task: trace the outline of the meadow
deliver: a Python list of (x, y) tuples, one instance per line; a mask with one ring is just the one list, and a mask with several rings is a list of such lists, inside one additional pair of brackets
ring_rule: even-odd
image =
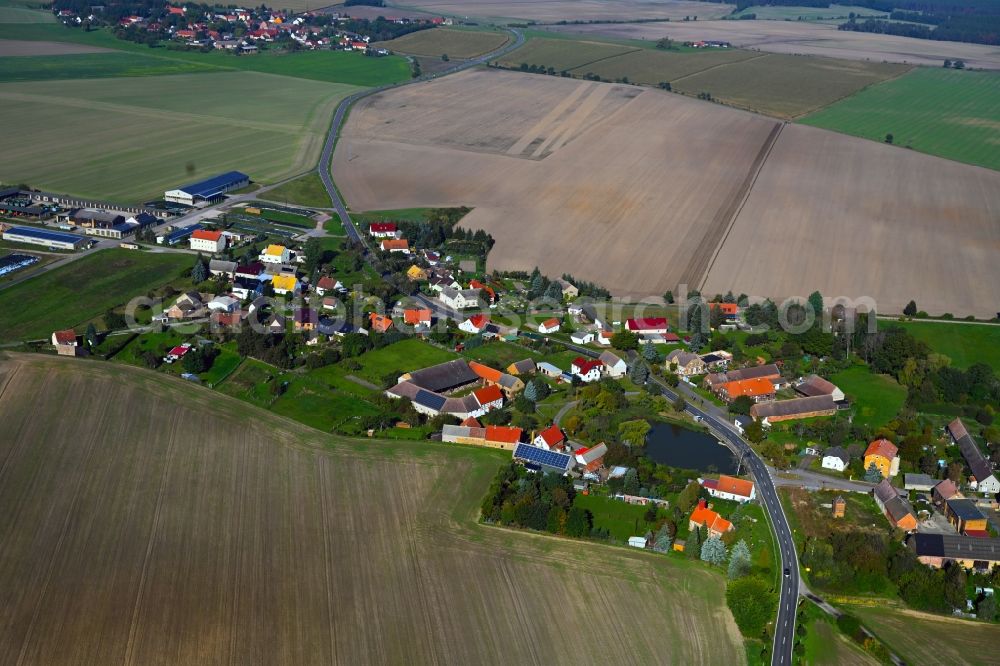
[(1000, 372), (1000, 326), (952, 322), (893, 321), (895, 322), (881, 322), (880, 326), (898, 326), (903, 328), (915, 337), (925, 342), (935, 352), (948, 356), (953, 366), (964, 369), (975, 363), (984, 362)]
[(996, 110), (1000, 107), (1000, 73), (921, 68), (896, 79), (871, 87), (802, 119), (802, 123), (859, 136), (881, 142), (890, 134), (895, 145), (963, 162), (1000, 170), (1000, 150), (995, 142), (1000, 126)]
[(0, 58), (0, 82), (66, 80), (117, 77), (135, 77), (220, 71), (217, 67), (202, 63), (151, 57), (129, 53), (108, 51), (110, 52), (63, 55), (44, 55)]
[(741, 17), (751, 14), (755, 15), (756, 20), (813, 20), (846, 19), (852, 14), (858, 17), (869, 16), (885, 16), (887, 12), (882, 12), (866, 7), (833, 4), (827, 7), (785, 6), (752, 6), (731, 15), (735, 17)]
[(191, 267), (191, 256), (180, 254), (156, 254), (117, 249), (108, 249), (98, 251), (31, 279), (0, 291), (0, 341), (48, 338), (53, 330), (80, 326), (104, 314), (107, 310), (124, 304), (136, 296), (141, 296), (177, 278)]
[(334, 109), (339, 100), (358, 89), (351, 86), (247, 72), (224, 72), (151, 77), (87, 79), (0, 84), (0, 123), (8, 129), (0, 180), (29, 183), (36, 187), (85, 196), (125, 201), (143, 201), (162, 195), (163, 190), (226, 170), (240, 169), (259, 182), (276, 181), (314, 167)]
[(858, 422), (866, 424), (876, 429), (884, 425), (895, 416), (904, 404), (907, 393), (906, 388), (897, 383), (891, 376), (873, 374), (865, 366), (855, 366), (834, 375), (830, 378), (845, 394), (854, 397), (855, 417)]
[(307, 174), (278, 186), (261, 195), (263, 199), (283, 203), (291, 203), (314, 208), (331, 208), (332, 202), (317, 172), (311, 172)]
[(439, 28), (424, 30), (411, 33), (390, 41), (383, 42), (376, 44), (397, 53), (422, 56), (440, 56), (446, 53), (450, 58), (463, 59), (475, 57), (498, 49), (509, 41), (509, 33)]
[[(0, 602), (8, 621), (0, 624), (0, 659), (52, 664), (169, 662), (298, 663), (577, 664), (593, 660), (592, 644), (563, 628), (590, 624), (599, 608), (601, 628), (621, 663), (746, 663), (743, 642), (723, 602), (724, 577), (698, 563), (601, 545), (480, 526), (476, 521), (482, 496), (508, 454), (451, 445), (333, 437), (168, 376), (119, 365), (56, 358), (20, 356), (0, 366), (0, 419), (14, 436), (0, 439), (0, 503), (9, 509), (0, 518), (3, 565), (0, 569)], [(588, 584), (582, 583), (574, 561), (586, 562)]]

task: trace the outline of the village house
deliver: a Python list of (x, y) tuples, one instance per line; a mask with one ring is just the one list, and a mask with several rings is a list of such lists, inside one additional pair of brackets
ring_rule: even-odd
[(475, 334), (479, 334), (487, 327), (490, 322), (490, 319), (488, 315), (478, 314), (469, 317), (463, 321), (457, 327), (464, 332)]
[(214, 254), (221, 252), (226, 246), (226, 238), (221, 231), (212, 231), (201, 229), (195, 229), (189, 238), (190, 248), (192, 250)]
[(678, 349), (674, 349), (668, 354), (665, 362), (666, 370), (682, 376), (687, 377), (703, 374), (705, 370), (704, 362), (698, 354)]
[(588, 383), (601, 379), (601, 372), (604, 366), (600, 360), (588, 359), (582, 357), (578, 357), (571, 363), (571, 373), (580, 378), (583, 382)]
[(595, 338), (594, 332), (587, 330), (576, 330), (571, 333), (571, 341), (575, 344), (582, 345), (592, 343)]
[(850, 457), (844, 448), (834, 446), (826, 449), (823, 454), (821, 465), (824, 469), (831, 469), (842, 473), (847, 467), (850, 461)]
[(781, 421), (834, 415), (837, 411), (837, 405), (829, 395), (813, 397), (756, 403), (751, 407), (751, 416), (765, 424), (769, 424)]
[(507, 373), (516, 376), (532, 374), (536, 371), (536, 365), (533, 359), (529, 358), (528, 358), (512, 363), (506, 368)]
[(524, 389), (524, 383), (520, 378), (503, 372), (475, 361), (468, 361), (469, 368), (473, 373), (487, 384), (492, 384), (498, 386), (504, 392), (507, 397), (511, 399), (518, 393)]
[(425, 281), (428, 279), (428, 272), (423, 268), (414, 264), (409, 267), (406, 272), (407, 279), (414, 282)]
[(528, 470), (538, 472), (545, 472), (565, 475), (574, 467), (575, 459), (571, 454), (545, 450), (526, 444), (516, 444), (512, 456), (514, 460), (523, 463)]
[(979, 508), (973, 500), (962, 498), (952, 498), (944, 502), (946, 517), (959, 533), (969, 536), (985, 537), (989, 536), (988, 530), (987, 517)]
[(478, 280), (474, 279), (469, 282), (469, 289), (474, 289), (485, 293), (490, 304), (494, 303), (497, 299), (496, 292), (492, 287)]
[(936, 505), (941, 506), (946, 501), (955, 497), (960, 498), (964, 496), (958, 489), (954, 482), (949, 479), (945, 479), (935, 485), (932, 491), (932, 500)]
[(947, 427), (948, 432), (959, 449), (972, 474), (970, 481), (970, 486), (979, 492), (993, 494), (1000, 493), (1000, 481), (994, 473), (992, 467), (960, 419), (956, 418)]
[(393, 324), (392, 320), (389, 316), (374, 312), (369, 314), (370, 330), (375, 333), (384, 333), (390, 329)]
[(286, 274), (281, 274), (272, 276), (271, 283), (274, 293), (279, 295), (294, 294), (299, 292), (301, 288), (299, 281), (294, 275)]
[(333, 278), (324, 274), (316, 283), (314, 289), (317, 295), (322, 296), (326, 295), (327, 292), (335, 290), (337, 284), (340, 284)]
[(721, 315), (723, 322), (730, 324), (735, 323), (738, 319), (739, 311), (739, 307), (736, 303), (713, 302), (708, 304), (711, 311), (719, 311)]
[(689, 530), (693, 530), (705, 527), (707, 532), (708, 537), (716, 537), (720, 538), (726, 533), (734, 529), (732, 523), (708, 507), (704, 499), (699, 499), (696, 507), (691, 514), (689, 521)]
[(627, 366), (624, 360), (619, 357), (615, 354), (609, 351), (603, 351), (597, 359), (604, 365), (604, 373), (613, 378), (625, 376), (627, 372)]
[(74, 329), (68, 329), (53, 332), (51, 338), (52, 343), (56, 350), (58, 355), (73, 356), (77, 356), (83, 354), (83, 348), (78, 345), (77, 338)]
[(732, 359), (732, 355), (724, 350), (721, 350), (701, 355), (701, 358), (705, 365), (706, 372), (718, 372), (725, 369), (729, 364)]
[(380, 247), (383, 252), (409, 254), (409, 245), (407, 239), (385, 239), (381, 241)]
[(289, 249), (283, 245), (269, 244), (260, 255), (260, 261), (265, 264), (274, 265), (280, 265), (289, 263), (291, 259), (291, 253)]
[(538, 362), (536, 366), (537, 371), (546, 376), (552, 378), (556, 378), (561, 376), (563, 372), (560, 368), (548, 362)]
[(310, 331), (315, 330), (318, 322), (318, 315), (316, 311), (310, 308), (296, 308), (293, 313), (293, 328), (297, 331)]
[(229, 279), (234, 279), (237, 267), (236, 262), (217, 259), (211, 259), (209, 262), (209, 271), (212, 276), (223, 276)]
[(439, 295), (439, 300), (447, 306), (457, 310), (465, 309), (471, 307), (475, 307), (479, 305), (479, 292), (476, 290), (460, 290), (452, 288), (444, 288)]
[(896, 488), (892, 486), (888, 479), (883, 479), (872, 491), (873, 498), (879, 508), (890, 522), (896, 527), (905, 531), (913, 531), (917, 529), (917, 521), (916, 516), (908, 500), (899, 494)]
[(376, 222), (369, 225), (369, 235), (374, 238), (382, 239), (391, 238), (395, 238), (398, 232), (396, 223), (390, 222)]
[(254, 295), (260, 295), (262, 292), (262, 285), (260, 281), (256, 279), (251, 279), (240, 277), (236, 277), (233, 281), (231, 291), (233, 295), (241, 299), (247, 299)]
[(561, 320), (554, 317), (543, 322), (538, 325), (538, 332), (542, 334), (547, 334), (557, 332), (560, 330)]
[(505, 426), (491, 426), (483, 427), (472, 418), (468, 425), (464, 421), (460, 426), (450, 425), (444, 425), (442, 431), (442, 442), (465, 444), (508, 450), (513, 450), (520, 441), (523, 433), (521, 428)]
[(552, 283), (556, 284), (560, 287), (563, 298), (568, 299), (572, 299), (579, 296), (579, 289), (567, 280), (560, 278), (558, 278), (551, 281)]
[(198, 292), (192, 291), (181, 295), (174, 304), (163, 313), (163, 318), (170, 320), (178, 320), (195, 318), (206, 314), (206, 308), (201, 296)]
[(770, 380), (762, 378), (755, 378), (729, 382), (715, 386), (715, 392), (723, 401), (730, 402), (739, 397), (745, 396), (750, 398), (755, 402), (764, 402), (774, 400), (776, 392)]
[(712, 497), (744, 503), (756, 498), (756, 490), (753, 482), (726, 475), (720, 475), (719, 480), (709, 479), (702, 479), (701, 484)]
[(909, 490), (913, 490), (923, 492), (931, 492), (936, 484), (938, 484), (938, 480), (926, 474), (920, 473), (906, 473), (904, 476), (904, 489)]
[(867, 471), (873, 464), (884, 478), (890, 478), (898, 474), (899, 466), (898, 448), (886, 438), (880, 438), (871, 442), (864, 453), (864, 467)]
[(794, 390), (801, 395), (807, 397), (811, 397), (829, 395), (836, 402), (840, 402), (845, 400), (845, 395), (842, 390), (831, 382), (814, 374), (809, 376), (794, 387)]
[(488, 385), (473, 392), (476, 399), (484, 414), (494, 409), (499, 409), (503, 407), (504, 399), (503, 391), (496, 385)]
[(606, 444), (602, 442), (594, 446), (577, 449), (573, 455), (577, 464), (584, 472), (594, 472), (600, 469), (603, 464), (603, 460), (608, 450)]
[(461, 284), (449, 274), (432, 276), (429, 281), (429, 286), (431, 290), (440, 293), (446, 289), (453, 289), (457, 290), (461, 288)]
[(554, 424), (544, 430), (540, 431), (532, 441), (533, 446), (556, 451), (561, 451), (565, 448), (566, 440), (565, 436), (558, 425)]
[(259, 261), (256, 261), (245, 264), (240, 264), (236, 266), (235, 277), (249, 279), (258, 280), (265, 271), (265, 266), (263, 262)]
[(762, 378), (774, 381), (781, 377), (779, 367), (774, 364), (768, 364), (727, 371), (723, 373), (715, 373), (707, 375), (704, 381), (706, 388), (713, 390), (717, 386), (728, 382)]
[(663, 334), (668, 332), (670, 328), (667, 319), (663, 317), (657, 317), (655, 318), (630, 318), (626, 320), (626, 330), (633, 333), (640, 334)]
[(404, 324), (425, 330), (430, 327), (432, 320), (432, 311), (429, 309), (423, 309), (409, 308), (403, 310), (403, 316)]
[(920, 562), (934, 568), (941, 568), (950, 563), (956, 563), (961, 567), (985, 573), (1000, 563), (1000, 538), (983, 538), (949, 534), (916, 533), (907, 538), (907, 544), (914, 552)]
[(237, 311), (240, 305), (240, 300), (233, 296), (220, 294), (208, 302), (207, 306), (210, 311), (217, 312), (226, 312), (231, 313)]

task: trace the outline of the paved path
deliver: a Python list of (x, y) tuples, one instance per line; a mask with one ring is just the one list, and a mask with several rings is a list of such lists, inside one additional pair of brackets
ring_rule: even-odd
[(553, 418), (553, 422), (557, 425), (561, 424), (561, 420), (569, 410), (573, 409), (578, 403), (578, 401), (571, 401), (563, 405)]

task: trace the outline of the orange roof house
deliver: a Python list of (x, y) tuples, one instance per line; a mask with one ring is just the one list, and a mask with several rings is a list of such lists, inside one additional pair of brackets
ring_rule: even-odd
[(717, 391), (722, 398), (727, 401), (731, 401), (742, 396), (747, 396), (758, 402), (764, 400), (772, 399), (776, 392), (773, 384), (770, 379), (762, 378), (747, 379), (734, 381), (724, 383), (718, 386)]
[(722, 499), (733, 500), (742, 502), (754, 499), (756, 495), (754, 483), (750, 481), (726, 475), (720, 475), (718, 480), (707, 479), (702, 482), (703, 486), (711, 496)]
[(405, 239), (384, 239), (381, 243), (381, 250), (388, 252), (396, 252), (409, 253), (409, 248), (408, 241)]
[(689, 522), (689, 529), (693, 530), (702, 526), (706, 527), (709, 536), (715, 536), (719, 537), (733, 529), (732, 523), (707, 507), (704, 499), (701, 499), (691, 515)]
[(521, 428), (506, 426), (486, 426), (486, 432), (485, 439), (490, 442), (498, 442), (508, 444), (514, 444), (520, 442), (522, 432)]
[(470, 369), (478, 376), (487, 382), (496, 383), (500, 381), (502, 374), (500, 371), (490, 367), (474, 361), (470, 361), (469, 364)]
[(898, 455), (898, 449), (892, 442), (885, 438), (880, 438), (870, 443), (864, 454), (864, 467), (867, 471), (873, 463), (885, 479), (897, 475), (899, 463)]
[(371, 313), (369, 317), (372, 330), (378, 333), (384, 333), (392, 327), (392, 320), (388, 316), (376, 313)]
[(502, 406), (503, 397), (503, 393), (497, 385), (489, 385), (473, 392), (473, 394), (480, 405), (485, 407), (491, 405)]
[(496, 294), (494, 289), (478, 280), (474, 279), (470, 281), (469, 288), (472, 289), (476, 289), (484, 291), (488, 294), (490, 302), (496, 301)]
[(459, 424), (464, 427), (481, 428), (483, 427), (480, 421), (474, 417), (469, 416)]
[(403, 315), (405, 324), (410, 325), (431, 324), (432, 312), (430, 309), (405, 309)]
[(734, 316), (738, 314), (739, 306), (734, 303), (709, 303), (710, 309), (714, 310), (718, 309), (723, 315)]

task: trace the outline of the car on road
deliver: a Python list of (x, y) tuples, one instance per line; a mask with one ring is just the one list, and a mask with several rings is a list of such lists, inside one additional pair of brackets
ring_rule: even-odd
[(785, 577), (789, 577), (790, 575), (790, 570), (789, 568), (785, 568), (784, 571), (784, 575)]

